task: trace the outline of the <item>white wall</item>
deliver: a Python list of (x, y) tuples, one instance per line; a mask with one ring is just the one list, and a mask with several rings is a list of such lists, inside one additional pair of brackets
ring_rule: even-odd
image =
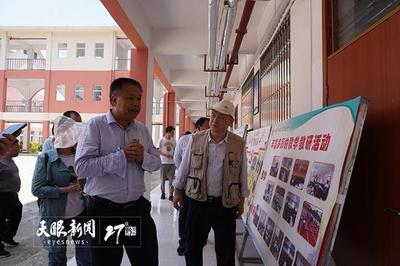
[[(52, 121), (58, 116), (62, 115), (62, 113), (43, 113), (23, 112), (0, 112), (0, 119), (3, 120), (13, 122), (39, 122), (48, 121), (46, 120)], [(97, 113), (80, 113), (84, 122), (85, 122), (94, 117), (99, 116), (99, 114)]]
[[(53, 32), (52, 36), (51, 67), (52, 70), (93, 70), (102, 71), (100, 70), (108, 71), (112, 70), (113, 62), (113, 58), (114, 40), (113, 33), (111, 30), (107, 32)], [(68, 54), (66, 58), (58, 58), (58, 43), (67, 43)], [(76, 58), (76, 49), (77, 43), (85, 43), (86, 45), (85, 57), (81, 58)], [(95, 58), (95, 43), (104, 43), (104, 58)]]
[(323, 89), (322, 46), (322, 5), (321, 1), (305, 0), (296, 0), (293, 4), (290, 11), (290, 23), (291, 27), (290, 31), (291, 45), (291, 103), (292, 117), (309, 111), (317, 109), (323, 106)]

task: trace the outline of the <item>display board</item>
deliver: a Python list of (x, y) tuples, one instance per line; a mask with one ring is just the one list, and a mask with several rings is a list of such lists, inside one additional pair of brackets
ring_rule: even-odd
[[(349, 149), (352, 141), (359, 141), (359, 135), (356, 140), (352, 137), (358, 119), (364, 119), (366, 115), (359, 115), (360, 105), (366, 103), (359, 97), (352, 100), (313, 111), (285, 121), (273, 126), (269, 139), (260, 177), (257, 181), (254, 191), (254, 195), (250, 205), (250, 211), (246, 222), (248, 230), (256, 246), (265, 265), (289, 265), (304, 266), (317, 264), (326, 231), (331, 217), (332, 211), (337, 199), (343, 173), (349, 178), (347, 169), (343, 169), (346, 158), (350, 157), (354, 158), (357, 148)], [(337, 225), (339, 219), (335, 219), (333, 227)]]
[(243, 138), (244, 139), (246, 139), (247, 128), (248, 126), (246, 125), (242, 125), (244, 126), (241, 126), (233, 130), (233, 133)]
[(271, 127), (266, 127), (251, 131), (247, 133), (246, 144), (248, 175), (247, 179), (248, 181), (249, 196), (245, 199), (244, 208), (244, 212), (242, 216), (246, 221), (249, 207), (249, 203), (252, 199), (255, 186), (261, 170), (264, 159), (266, 147), (270, 133)]

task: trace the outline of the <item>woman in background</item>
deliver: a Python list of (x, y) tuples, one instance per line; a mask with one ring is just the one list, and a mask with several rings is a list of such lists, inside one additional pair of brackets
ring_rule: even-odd
[[(91, 265), (90, 252), (87, 240), (88, 236), (84, 234), (83, 229), (84, 217), (86, 213), (83, 198), (81, 193), (82, 189), (73, 171), (75, 156), (75, 149), (81, 130), (81, 125), (77, 123), (71, 118), (64, 116), (59, 116), (54, 121), (54, 148), (46, 152), (39, 155), (36, 164), (32, 182), (32, 193), (39, 198), (39, 212), (41, 217), (39, 228), (36, 233), (41, 238), (43, 245), (48, 251), (49, 266), (58, 265), (67, 265), (67, 259), (66, 253), (67, 243), (67, 237), (72, 235), (75, 245), (75, 253), (77, 265)], [(60, 225), (64, 227), (62, 231), (55, 235), (51, 231), (52, 225)], [(72, 232), (77, 228), (71, 225), (78, 226), (80, 223), (81, 231)], [(58, 226), (58, 230), (63, 227)]]

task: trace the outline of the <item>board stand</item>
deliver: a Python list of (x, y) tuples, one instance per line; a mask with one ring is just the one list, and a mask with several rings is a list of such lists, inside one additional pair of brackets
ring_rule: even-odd
[(261, 257), (251, 256), (246, 256), (244, 255), (245, 249), (248, 243), (249, 237), (250, 236), (247, 229), (246, 225), (244, 225), (244, 231), (242, 232), (236, 232), (236, 236), (243, 236), (243, 239), (239, 245), (239, 248), (237, 249), (238, 255), (237, 253), (239, 264), (241, 266), (245, 265), (244, 264), (244, 263), (257, 264), (263, 264)]

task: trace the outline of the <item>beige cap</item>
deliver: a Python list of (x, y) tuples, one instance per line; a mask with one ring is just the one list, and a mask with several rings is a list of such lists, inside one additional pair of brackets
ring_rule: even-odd
[(76, 122), (72, 119), (68, 117), (64, 116), (59, 116), (55, 118), (54, 123), (54, 147), (57, 148), (65, 148), (72, 147), (76, 144), (77, 144), (80, 134), (82, 130), (82, 124)]
[(235, 107), (232, 102), (229, 101), (224, 99), (225, 100), (220, 101), (214, 105), (211, 109), (220, 113), (230, 115), (234, 120), (235, 118)]

